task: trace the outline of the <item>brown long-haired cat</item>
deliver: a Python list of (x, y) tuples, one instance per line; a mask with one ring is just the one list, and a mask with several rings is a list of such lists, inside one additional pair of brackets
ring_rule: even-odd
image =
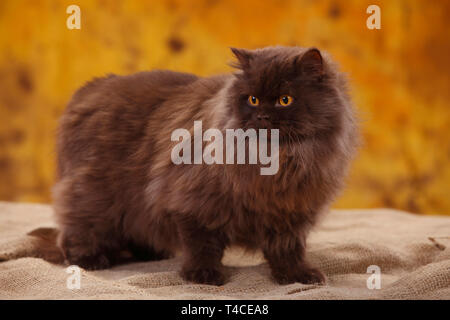
[[(58, 138), (58, 181), (54, 188), (54, 207), (60, 230), (58, 242), (68, 262), (89, 269), (107, 268), (116, 262), (120, 251), (127, 250), (144, 259), (160, 259), (171, 256), (176, 250), (182, 250), (184, 258), (181, 274), (185, 279), (193, 282), (220, 285), (225, 281), (221, 260), (225, 248), (230, 245), (240, 245), (250, 249), (261, 248), (270, 266), (273, 278), (280, 283), (319, 283), (325, 280), (324, 275), (305, 260), (305, 243), (307, 234), (319, 214), (326, 209), (343, 184), (343, 180), (357, 143), (356, 121), (346, 90), (346, 80), (326, 55), (318, 50), (295, 47), (269, 47), (256, 50), (231, 49), (238, 60), (234, 65), (238, 70), (232, 74), (203, 78), (190, 74), (167, 71), (143, 72), (127, 76), (112, 75), (92, 81), (76, 92), (61, 119)], [(174, 164), (171, 158), (172, 147), (171, 134), (176, 128), (185, 128), (192, 132), (194, 121), (202, 121), (204, 128), (216, 128), (223, 132), (227, 129), (279, 129), (279, 171), (273, 175), (261, 175), (258, 164)]]

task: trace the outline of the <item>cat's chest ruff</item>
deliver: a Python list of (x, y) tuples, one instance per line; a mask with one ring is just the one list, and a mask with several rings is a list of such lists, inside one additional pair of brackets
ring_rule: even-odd
[(302, 200), (302, 196), (299, 192), (299, 183), (301, 178), (293, 172), (285, 173), (282, 172), (274, 176), (247, 175), (243, 174), (236, 178), (239, 182), (234, 182), (232, 190), (232, 195), (236, 203), (240, 205), (242, 210), (260, 212), (286, 212), (295, 212), (299, 202)]

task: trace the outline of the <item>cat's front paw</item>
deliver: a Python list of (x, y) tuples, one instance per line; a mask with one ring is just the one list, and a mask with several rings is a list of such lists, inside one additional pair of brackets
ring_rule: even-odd
[(225, 280), (225, 276), (221, 271), (216, 268), (204, 267), (205, 268), (187, 269), (183, 269), (181, 272), (182, 277), (186, 280), (192, 282), (202, 284), (206, 284), (219, 286), (224, 284)]
[(275, 280), (280, 284), (290, 284), (296, 282), (307, 284), (325, 284), (326, 279), (322, 272), (315, 268), (303, 266), (302, 267), (298, 267), (292, 270), (286, 271), (276, 270), (272, 270), (272, 275)]
[(111, 264), (110, 260), (105, 256), (107, 255), (99, 254), (97, 255), (71, 257), (66, 259), (66, 262), (71, 265), (76, 265), (84, 269), (89, 270), (100, 270), (110, 268)]

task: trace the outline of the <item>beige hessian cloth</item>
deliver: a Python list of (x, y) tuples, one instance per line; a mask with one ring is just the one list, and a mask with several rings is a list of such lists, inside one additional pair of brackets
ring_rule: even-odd
[[(180, 258), (151, 262), (143, 262), (120, 265), (107, 270), (91, 272), (81, 271), (81, 289), (68, 289), (66, 282), (69, 275), (64, 266), (51, 264), (39, 258), (35, 237), (25, 235), (37, 227), (53, 227), (51, 207), (45, 205), (0, 203), (0, 299), (368, 299), (450, 299), (450, 218), (442, 217), (419, 216), (392, 210), (336, 210), (325, 216), (309, 237), (308, 255), (311, 262), (325, 273), (328, 279), (325, 286), (294, 284), (281, 286), (271, 281), (269, 268), (259, 254), (249, 255), (238, 249), (227, 250), (224, 259), (230, 278), (224, 286), (219, 287), (186, 283), (177, 273), (180, 267)], [(381, 289), (367, 289), (367, 280), (370, 276), (366, 269), (371, 265), (377, 265), (381, 270)]]

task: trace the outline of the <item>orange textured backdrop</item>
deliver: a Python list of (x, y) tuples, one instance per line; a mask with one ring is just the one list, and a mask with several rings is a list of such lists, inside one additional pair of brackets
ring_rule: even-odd
[[(112, 72), (122, 74), (155, 68), (164, 68), (206, 75), (232, 71), (226, 64), (232, 59), (228, 46), (254, 48), (269, 45), (290, 45), (315, 46), (330, 52), (350, 76), (353, 96), (361, 116), (365, 143), (353, 167), (346, 190), (336, 203), (336, 207), (393, 207), (419, 213), (450, 214), (450, 98), (450, 1), (434, 0), (389, 0), (385, 1), (341, 0), (318, 1), (306, 0), (262, 1), (258, 0), (158, 1), (79, 0), (65, 1), (37, 0), (1, 0), (0, 5), (0, 200), (50, 202), (50, 190), (54, 177), (54, 134), (58, 118), (74, 90), (92, 77)], [(66, 25), (66, 6), (76, 4), (81, 7), (82, 30), (67, 30)], [(366, 29), (366, 9), (372, 3), (381, 7), (381, 30)]]

